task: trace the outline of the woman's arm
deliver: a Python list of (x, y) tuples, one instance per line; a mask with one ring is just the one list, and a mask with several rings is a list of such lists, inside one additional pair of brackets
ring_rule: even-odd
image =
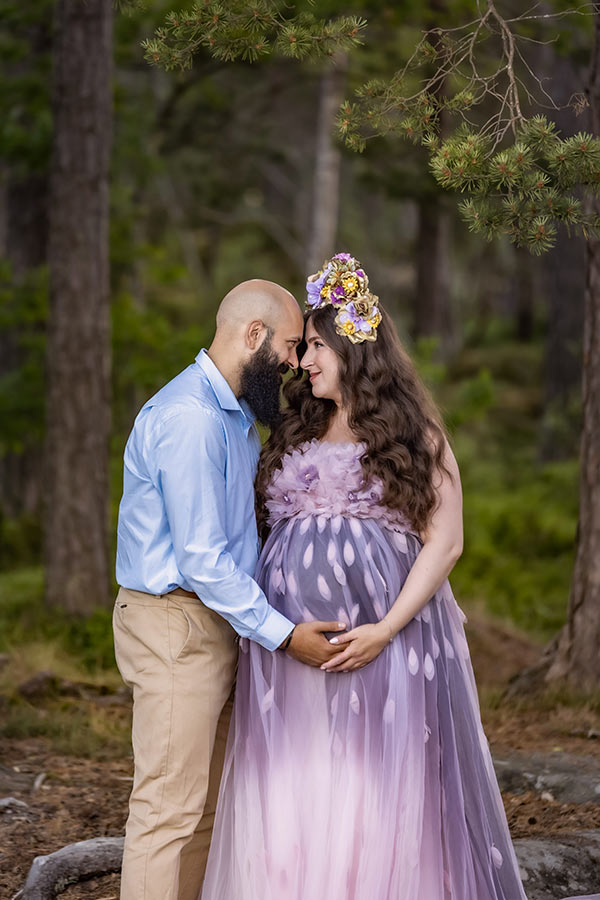
[(462, 496), (459, 470), (452, 451), (446, 441), (443, 462), (446, 471), (439, 471), (439, 482), (436, 488), (438, 502), (427, 529), (422, 535), (423, 545), (394, 604), (379, 623), (361, 626), (330, 640), (336, 643), (348, 643), (347, 649), (321, 667), (326, 671), (348, 671), (364, 666), (378, 655), (385, 646), (405, 627), (433, 596), (450, 573), (461, 554), (463, 545), (462, 506)]

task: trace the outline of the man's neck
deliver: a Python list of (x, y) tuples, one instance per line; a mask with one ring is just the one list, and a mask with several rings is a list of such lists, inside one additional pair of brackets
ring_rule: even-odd
[(232, 390), (235, 396), (239, 399), (241, 392), (240, 366), (238, 361), (232, 356), (230, 349), (228, 354), (226, 349), (213, 341), (207, 352), (208, 356), (228, 383)]

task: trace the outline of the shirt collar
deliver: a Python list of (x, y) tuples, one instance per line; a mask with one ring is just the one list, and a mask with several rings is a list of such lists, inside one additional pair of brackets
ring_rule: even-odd
[(196, 362), (203, 370), (209, 382), (222, 409), (230, 411), (238, 411), (242, 413), (251, 425), (255, 420), (255, 416), (245, 399), (238, 400), (227, 381), (210, 357), (205, 349), (202, 349), (196, 357)]

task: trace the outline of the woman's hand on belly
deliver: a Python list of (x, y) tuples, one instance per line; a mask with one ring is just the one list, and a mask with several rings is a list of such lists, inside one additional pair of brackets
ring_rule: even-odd
[(347, 672), (363, 667), (376, 658), (379, 654), (390, 642), (391, 630), (387, 622), (383, 620), (375, 624), (367, 624), (359, 626), (344, 634), (336, 636), (329, 641), (335, 645), (342, 648), (342, 652), (320, 666), (322, 670), (332, 672)]

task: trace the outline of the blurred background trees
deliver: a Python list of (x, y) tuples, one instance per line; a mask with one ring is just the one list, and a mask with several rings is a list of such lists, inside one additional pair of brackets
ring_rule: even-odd
[[(405, 64), (424, 33), (468, 22), (478, 11), (474, 0), (319, 3), (319, 18), (350, 17), (319, 58), (294, 58), (271, 46), (254, 59), (220, 58), (200, 43), (190, 68), (168, 71), (145, 60), (141, 42), (152, 56), (155, 30), (191, 8), (189, 2), (161, 3), (115, 16), (109, 247), (111, 342), (111, 426), (101, 390), (86, 386), (85, 371), (101, 376), (108, 356), (82, 345), (80, 405), (70, 410), (44, 398), (51, 381), (45, 354), (52, 354), (56, 286), (48, 245), (48, 222), (75, 182), (59, 189), (52, 161), (62, 119), (51, 100), (51, 75), (60, 61), (61, 46), (51, 23), (61, 4), (0, 1), (5, 28), (0, 87), (0, 322), (0, 618), (22, 622), (25, 607), (41, 621), (42, 536), (63, 562), (46, 584), (68, 583), (69, 558), (84, 561), (95, 588), (85, 589), (79, 612), (89, 614), (112, 595), (98, 566), (115, 548), (103, 549), (101, 535), (78, 522), (76, 544), (64, 539), (65, 523), (43, 518), (43, 501), (52, 498), (44, 442), (58, 454), (65, 427), (80, 437), (81, 477), (88, 488), (102, 484), (102, 466), (85, 435), (108, 442), (110, 491), (109, 540), (114, 541), (123, 447), (134, 417), (145, 398), (186, 365), (211, 337), (216, 305), (232, 284), (249, 277), (268, 277), (290, 287), (302, 302), (304, 276), (334, 250), (349, 249), (360, 257), (447, 417), (463, 472), (467, 546), (452, 580), (462, 603), (511, 622), (545, 641), (565, 622), (574, 555), (578, 492), (585, 241), (560, 231), (555, 249), (538, 259), (501, 236), (490, 243), (467, 231), (455, 201), (430, 175), (427, 152), (390, 132), (369, 143), (361, 155), (342, 145), (335, 132), (338, 104), (371, 78), (388, 81)], [(566, 106), (572, 95), (584, 92), (594, 39), (590, 15), (558, 20), (559, 41), (532, 45), (536, 69), (560, 108), (551, 114), (565, 136), (592, 127), (588, 114)], [(90, 318), (102, 336), (101, 277), (61, 319), (67, 330), (77, 312)], [(81, 491), (60, 508), (83, 507), (101, 531), (106, 520), (101, 496)], [(84, 627), (92, 645), (106, 621), (96, 612)], [(110, 634), (100, 640), (99, 658), (110, 654)], [(368, 23), (354, 38), (347, 36), (363, 17)], [(85, 229), (71, 206), (70, 223)], [(108, 147), (109, 123), (100, 138)], [(75, 380), (77, 368), (63, 373)]]

